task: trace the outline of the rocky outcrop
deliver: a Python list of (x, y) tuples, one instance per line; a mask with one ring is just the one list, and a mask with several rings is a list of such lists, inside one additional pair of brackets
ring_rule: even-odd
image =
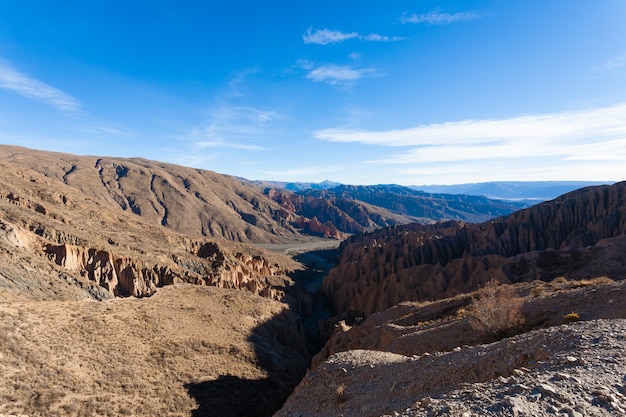
[[(312, 361), (312, 370), (334, 354), (355, 349), (379, 350), (409, 356), (421, 355), (428, 352), (450, 351), (459, 346), (470, 346), (492, 342), (499, 338), (476, 326), (472, 314), (472, 302), (480, 295), (480, 291), (469, 294), (464, 294), (432, 302), (402, 302), (384, 311), (370, 315), (365, 319), (347, 324), (348, 320), (342, 320), (335, 324), (332, 336)], [(607, 277), (582, 281), (568, 281), (560, 279), (555, 282), (536, 281), (514, 285), (509, 289), (524, 300), (519, 310), (524, 318), (524, 324), (513, 327), (508, 336), (539, 328), (562, 325), (568, 321), (568, 314), (574, 312), (579, 320), (626, 318), (626, 281), (611, 282)]]
[(405, 224), (416, 219), (399, 216), (382, 209), (370, 206), (360, 201), (340, 199), (315, 195), (307, 196), (285, 190), (266, 188), (265, 193), (272, 199), (291, 212), (295, 213), (299, 216), (290, 221), (293, 226), (306, 232), (339, 238), (341, 232), (350, 234), (373, 230), (380, 227), (398, 224)]
[(338, 239), (341, 237), (341, 233), (337, 229), (331, 222), (327, 222), (323, 225), (315, 216), (311, 219), (306, 218), (301, 216), (293, 223), (295, 227), (301, 229), (306, 233), (311, 235), (315, 235), (328, 238), (329, 237)]
[(29, 249), (32, 244), (32, 239), (29, 233), (11, 224), (1, 221), (0, 222), (0, 240), (9, 245), (14, 247), (21, 248), (25, 248)]
[(626, 359), (622, 353), (626, 346), (626, 319), (613, 319), (578, 323), (537, 330), (489, 344), (474, 346), (460, 346), (448, 352), (432, 352), (417, 356), (407, 356), (386, 352), (356, 349), (333, 355), (315, 371), (310, 371), (275, 417), (296, 416), (403, 416), (407, 417), (449, 415), (454, 416), (537, 416), (546, 417), (554, 415), (581, 416), (610, 416), (623, 415), (626, 409), (626, 387), (623, 370), (626, 366)]
[(626, 230), (626, 182), (609, 186), (591, 187), (567, 194), (557, 199), (490, 221), (478, 224), (451, 221), (432, 225), (412, 224), (354, 236), (342, 243), (340, 263), (327, 276), (323, 284), (325, 291), (332, 297), (339, 312), (355, 310), (368, 314), (385, 309), (402, 301), (434, 300), (474, 290), (493, 278), (506, 282), (530, 281), (536, 279), (550, 280), (560, 275), (583, 278), (591, 266), (594, 274), (605, 275), (620, 279), (626, 271), (626, 264), (621, 256), (616, 256), (613, 246), (622, 247)]
[(285, 292), (274, 287), (267, 278), (287, 274), (285, 270), (277, 264), (270, 264), (268, 260), (258, 255), (254, 256), (241, 253), (226, 255), (215, 242), (199, 244), (199, 250), (195, 259), (183, 256), (174, 256), (171, 264), (156, 263), (137, 257), (131, 257), (113, 253), (109, 251), (66, 244), (59, 245), (45, 244), (44, 252), (52, 261), (68, 270), (94, 282), (116, 296), (124, 296), (143, 297), (152, 295), (158, 287), (180, 283), (189, 283), (199, 285), (208, 285), (222, 288), (243, 289), (259, 295), (281, 300)]
[(44, 251), (55, 263), (96, 283), (107, 290), (115, 296), (124, 296), (143, 297), (152, 295), (158, 287), (181, 282), (200, 283), (199, 277), (181, 273), (183, 271), (174, 271), (169, 267), (154, 264), (150, 265), (145, 262), (123, 256), (113, 254), (107, 251), (70, 245), (57, 245), (47, 244)]

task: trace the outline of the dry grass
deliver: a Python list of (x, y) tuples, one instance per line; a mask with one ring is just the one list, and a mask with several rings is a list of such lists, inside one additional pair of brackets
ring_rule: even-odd
[(499, 281), (495, 280), (490, 280), (474, 299), (471, 308), (472, 318), (471, 322), (473, 327), (478, 330), (482, 330), (494, 336), (503, 336), (509, 331), (520, 326), (524, 323), (524, 318), (521, 310), (523, 303), (523, 299), (517, 296), (515, 289), (511, 286), (507, 285), (500, 285)]
[(579, 313), (575, 312), (571, 312), (563, 316), (563, 319), (564, 323), (569, 323), (576, 322), (580, 320), (580, 316)]
[[(165, 288), (149, 299), (119, 299), (102, 302), (87, 301), (12, 303), (0, 304), (0, 414), (27, 414), (31, 416), (158, 416), (188, 416), (199, 406), (186, 387), (203, 383), (208, 384), (226, 375), (241, 381), (241, 387), (269, 378), (268, 369), (288, 369), (292, 373), (303, 372), (307, 363), (300, 353), (295, 331), (289, 334), (292, 324), (283, 304), (240, 291), (182, 285)], [(266, 367), (259, 348), (260, 342), (282, 354)], [(288, 335), (277, 334), (276, 328), (285, 328)], [(257, 333), (264, 325), (271, 328)], [(276, 327), (268, 325), (277, 320)]]

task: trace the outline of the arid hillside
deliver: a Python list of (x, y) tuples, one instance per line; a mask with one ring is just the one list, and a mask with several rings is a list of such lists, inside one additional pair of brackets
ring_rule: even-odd
[(232, 241), (279, 242), (281, 236), (297, 237), (298, 233), (287, 223), (292, 214), (286, 211), (244, 180), (211, 172), (136, 158), (130, 159), (72, 155), (39, 151), (10, 146), (0, 146), (0, 159), (3, 163), (4, 176), (19, 170), (26, 176), (43, 175), (48, 183), (62, 190), (72, 189), (79, 192), (85, 201), (92, 201), (109, 210), (123, 211), (145, 220), (149, 224), (165, 226), (171, 230), (191, 236), (221, 237)]
[[(211, 238), (184, 228), (191, 223), (175, 223), (177, 227), (168, 227), (176, 216), (187, 214), (184, 207), (175, 215), (156, 203), (167, 191), (146, 192), (141, 182), (148, 172), (153, 181), (177, 182), (165, 169), (150, 171), (147, 161), (127, 162), (130, 171), (104, 174), (107, 169), (116, 170), (114, 162), (49, 153), (41, 153), (15, 148), (13, 153), (0, 159), (0, 388), (0, 415), (56, 416), (119, 415), (153, 416), (157, 415), (200, 416), (212, 415), (269, 416), (278, 409), (309, 366), (309, 354), (299, 312), (301, 301), (290, 277), (305, 267), (286, 255), (238, 242), (228, 218), (219, 217), (221, 234)], [(284, 229), (291, 242), (309, 245), (315, 241)], [(280, 235), (260, 230), (258, 240), (271, 242)], [(187, 197), (174, 198), (165, 205), (190, 203)], [(232, 190), (232, 199), (244, 190)], [(159, 190), (155, 182), (147, 188)], [(198, 211), (213, 212), (206, 206)]]
[(500, 318), (508, 302), (520, 300), (523, 321), (514, 323), (505, 334), (496, 335), (478, 324), (480, 299), (487, 296), (481, 291), (431, 303), (405, 302), (369, 317), (353, 326), (341, 322), (324, 350), (314, 361), (313, 367), (276, 416), (368, 416), (521, 416), (616, 416), (626, 414), (626, 281), (616, 282), (604, 278), (586, 281), (535, 282), (514, 285), (510, 298), (504, 298), (489, 311)]
[(0, 297), (8, 300), (23, 299), (108, 298), (114, 296), (149, 296), (160, 286), (184, 282), (228, 288), (241, 288), (273, 298), (282, 298), (276, 287), (282, 287), (288, 273), (300, 267), (296, 262), (284, 256), (223, 239), (208, 239), (198, 235), (188, 236), (154, 223), (148, 219), (123, 210), (101, 195), (89, 192), (89, 174), (85, 172), (86, 179), (79, 188), (68, 186), (62, 179), (0, 159), (0, 257), (3, 261), (3, 269), (0, 278)]
[(0, 145), (0, 159), (5, 176), (21, 171), (27, 176), (42, 175), (63, 194), (68, 187), (79, 192), (82, 196), (109, 210), (125, 212), (141, 218), (149, 224), (164, 226), (173, 231), (192, 237), (200, 236), (255, 243), (279, 243), (306, 235), (341, 238), (348, 234), (371, 230), (389, 225), (406, 224), (415, 221), (430, 223), (441, 219), (482, 220), (515, 210), (519, 205), (499, 202), (478, 197), (429, 195), (398, 186), (394, 192), (387, 186), (377, 186), (348, 193), (344, 190), (335, 194), (313, 195), (300, 195), (290, 191), (268, 188), (259, 183), (218, 173), (138, 158), (121, 158), (73, 155), (33, 150), (16, 146)]
[(181, 284), (163, 288), (150, 298), (120, 298), (104, 301), (52, 301), (0, 303), (0, 415), (55, 416), (113, 416), (269, 416), (281, 405), (304, 374), (309, 363), (302, 335), (298, 330), (296, 315), (286, 304), (241, 291)]
[(626, 259), (623, 255), (626, 244), (626, 183), (622, 182), (609, 186), (590, 187), (566, 194), (556, 199), (483, 223), (448, 222), (431, 225), (414, 224), (383, 229), (375, 232), (353, 236), (341, 244), (341, 260), (324, 281), (323, 288), (332, 297), (339, 314), (353, 310), (367, 315), (386, 309), (403, 301), (419, 301), (434, 300), (472, 291), (481, 287), (488, 281), (495, 278), (504, 283), (530, 281), (537, 279), (549, 280), (562, 276), (569, 278), (589, 278), (603, 275), (615, 279), (623, 279), (626, 275)]

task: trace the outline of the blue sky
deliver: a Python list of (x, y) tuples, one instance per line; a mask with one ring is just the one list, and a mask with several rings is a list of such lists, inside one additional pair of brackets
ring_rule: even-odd
[(51, 1), (0, 0), (0, 143), (85, 155), (136, 156), (191, 166), (252, 179), (288, 181), (321, 181), (326, 179), (353, 184), (446, 184), (502, 180), (626, 180), (626, 2), (622, 0), (418, 1), (401, 0), (265, 1), (202, 2), (198, 1)]

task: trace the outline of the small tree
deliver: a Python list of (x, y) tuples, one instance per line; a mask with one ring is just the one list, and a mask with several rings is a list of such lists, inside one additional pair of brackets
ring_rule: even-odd
[(486, 283), (484, 288), (473, 299), (471, 310), (472, 317), (471, 324), (474, 329), (486, 331), (489, 334), (501, 338), (510, 330), (523, 324), (525, 320), (521, 311), (523, 300), (516, 293), (513, 287), (507, 285), (503, 287), (497, 279), (492, 279)]

